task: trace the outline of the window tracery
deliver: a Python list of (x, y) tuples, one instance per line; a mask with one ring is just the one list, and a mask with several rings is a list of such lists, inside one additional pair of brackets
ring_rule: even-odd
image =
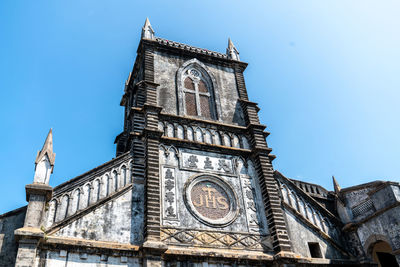
[(218, 117), (216, 98), (219, 97), (215, 94), (213, 78), (207, 71), (205, 66), (195, 58), (187, 62), (178, 70), (177, 77), (178, 98), (179, 104), (179, 113), (183, 115), (202, 118), (212, 120), (217, 120), (219, 116)]

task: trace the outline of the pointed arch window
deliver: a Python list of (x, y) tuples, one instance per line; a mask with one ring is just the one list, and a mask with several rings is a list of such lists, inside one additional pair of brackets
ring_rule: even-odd
[(203, 117), (209, 119), (215, 119), (211, 112), (211, 96), (209, 87), (203, 79), (201, 73), (197, 70), (193, 68), (188, 70), (187, 75), (185, 75), (183, 90), (184, 92), (184, 97), (186, 114), (190, 116), (196, 116)]
[(206, 119), (217, 120), (218, 118), (219, 111), (216, 99), (218, 96), (214, 90), (214, 85), (215, 83), (212, 77), (201, 62), (196, 59), (193, 59), (183, 64), (183, 66), (178, 70), (177, 77), (179, 109), (179, 114), (194, 117), (200, 117)]

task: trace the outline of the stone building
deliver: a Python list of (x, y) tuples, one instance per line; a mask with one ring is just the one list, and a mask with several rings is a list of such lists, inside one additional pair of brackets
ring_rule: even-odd
[(243, 73), (248, 65), (240, 60), (238, 51), (230, 40), (225, 54), (198, 48), (156, 37), (150, 23), (146, 20), (133, 69), (126, 83), (120, 105), (125, 108), (123, 132), (116, 137), (116, 157), (100, 166), (53, 188), (48, 185), (55, 159), (50, 131), (43, 147), (36, 157), (33, 183), (25, 186), (28, 206), (0, 215), (0, 266), (185, 266), (377, 266), (396, 266), (400, 260), (400, 183), (378, 181), (342, 189), (333, 177), (335, 191), (328, 191), (321, 186), (288, 178), (273, 168), (272, 162), (275, 157), (266, 143), (267, 132), (259, 120), (257, 104), (248, 99)]

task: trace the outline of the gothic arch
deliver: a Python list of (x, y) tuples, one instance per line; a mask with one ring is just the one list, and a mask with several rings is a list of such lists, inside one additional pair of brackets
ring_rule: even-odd
[(175, 153), (173, 154), (178, 158), (179, 157), (179, 153), (177, 148), (175, 146), (171, 145), (168, 149), (168, 153), (169, 152)]
[(188, 126), (186, 129), (186, 135), (188, 140), (193, 141), (194, 139), (194, 131), (192, 127)]
[(223, 145), (222, 144), (221, 134), (217, 131), (213, 131), (212, 136), (213, 134), (214, 139), (213, 137), (214, 141), (213, 139), (213, 144), (219, 145)]
[(184, 133), (184, 129), (182, 125), (178, 124), (177, 123), (176, 130), (176, 137), (181, 139), (185, 139)]
[(248, 166), (246, 160), (241, 156), (239, 156), (234, 158), (234, 164), (236, 169), (236, 173), (239, 175), (248, 175), (248, 171), (247, 168)]
[(213, 144), (212, 136), (211, 132), (207, 129), (205, 129), (204, 132), (204, 142), (209, 144)]
[(128, 173), (127, 168), (125, 164), (122, 164), (119, 169), (118, 171), (120, 174), (120, 181), (119, 183), (121, 187), (125, 187), (129, 182), (128, 181)]
[(195, 136), (194, 140), (198, 142), (204, 142), (204, 139), (203, 132), (202, 128), (198, 127), (196, 127), (194, 131), (195, 135)]
[(367, 255), (372, 256), (372, 251), (375, 244), (379, 242), (384, 242), (388, 244), (392, 247), (392, 245), (390, 241), (385, 235), (377, 234), (371, 234), (366, 240), (364, 244), (364, 251), (365, 251)]
[[(194, 58), (185, 62), (178, 70), (176, 74), (176, 83), (178, 107), (178, 114), (184, 116), (188, 114), (186, 108), (185, 103), (186, 99), (185, 98), (184, 85), (185, 79), (189, 77), (188, 72), (193, 69), (199, 72), (201, 76), (200, 81), (204, 82), (209, 92), (209, 101), (210, 117), (205, 119), (221, 120), (221, 114), (220, 99), (216, 81), (212, 74), (204, 64), (198, 60)], [(196, 114), (200, 109), (200, 100), (198, 100), (198, 96), (196, 96), (196, 105), (197, 109)], [(196, 115), (189, 115), (192, 116), (201, 117), (206, 118), (201, 113)], [(198, 92), (195, 93), (198, 94)]]
[(100, 198), (101, 183), (100, 178), (96, 178), (92, 183), (92, 193), (90, 197), (89, 204), (89, 205), (97, 202)]

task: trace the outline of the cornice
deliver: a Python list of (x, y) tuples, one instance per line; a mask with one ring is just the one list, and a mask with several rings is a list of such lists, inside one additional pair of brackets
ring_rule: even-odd
[(167, 51), (174, 54), (197, 58), (217, 64), (227, 65), (233, 68), (236, 66), (240, 66), (240, 70), (244, 71), (248, 64), (248, 63), (231, 59), (227, 57), (227, 55), (222, 53), (209, 50), (208, 49), (200, 48), (177, 42), (158, 37), (155, 37), (155, 40), (145, 39), (141, 39), (137, 50), (138, 56), (147, 47), (156, 50), (163, 51)]

